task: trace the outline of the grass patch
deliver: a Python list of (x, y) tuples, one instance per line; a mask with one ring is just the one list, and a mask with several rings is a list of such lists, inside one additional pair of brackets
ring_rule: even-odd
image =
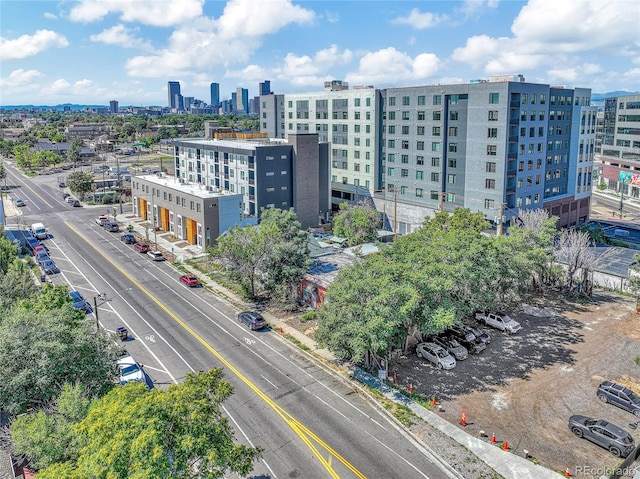
[(406, 427), (408, 427), (416, 423), (417, 416), (405, 405), (396, 403), (396, 402), (389, 399), (376, 389), (367, 387), (369, 392), (376, 400), (379, 403), (397, 419), (402, 424)]
[(309, 311), (304, 313), (299, 317), (299, 321), (303, 323), (313, 321), (317, 319), (317, 312), (315, 311)]
[[(289, 334), (286, 333), (282, 335), (296, 345), (296, 346), (305, 351), (311, 351), (311, 348), (310, 348), (306, 345), (293, 336)], [(275, 329), (273, 328), (272, 328), (270, 329)]]
[(636, 365), (640, 366), (640, 356), (636, 356), (634, 359), (634, 360), (636, 364)]

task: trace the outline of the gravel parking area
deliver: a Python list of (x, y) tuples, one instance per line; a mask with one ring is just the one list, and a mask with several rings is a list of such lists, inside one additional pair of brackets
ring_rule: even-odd
[(577, 414), (606, 419), (626, 429), (639, 441), (640, 429), (632, 430), (628, 425), (639, 419), (622, 409), (601, 403), (596, 396), (597, 386), (606, 379), (622, 383), (640, 392), (640, 368), (633, 359), (640, 356), (640, 315), (635, 313), (635, 300), (610, 293), (596, 292), (592, 303), (582, 304), (568, 302), (560, 297), (547, 297), (533, 306), (552, 309), (557, 314), (541, 316), (521, 313), (509, 314), (524, 327), (518, 334), (509, 336), (497, 330), (483, 328), (492, 335), (492, 341), (484, 352), (460, 362), (452, 371), (439, 371), (414, 354), (400, 358), (397, 364), (398, 383), (406, 387), (410, 385), (427, 399), (434, 397), (442, 407), (441, 415), (456, 425), (465, 410), (468, 433), (481, 437), (480, 431), (484, 431), (488, 442), (493, 432), (499, 444), (507, 440), (512, 453), (523, 455), (527, 449), (532, 459), (550, 469), (563, 473), (568, 466), (573, 477), (599, 477), (605, 468), (614, 468), (620, 461), (605, 450), (585, 440), (576, 438), (568, 429), (567, 422), (570, 415)]

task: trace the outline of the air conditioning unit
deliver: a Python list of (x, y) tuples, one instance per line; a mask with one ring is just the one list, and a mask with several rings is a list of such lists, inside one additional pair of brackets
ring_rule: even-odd
[(214, 191), (214, 187), (212, 186), (208, 186), (210, 185), (206, 186), (207, 191)]

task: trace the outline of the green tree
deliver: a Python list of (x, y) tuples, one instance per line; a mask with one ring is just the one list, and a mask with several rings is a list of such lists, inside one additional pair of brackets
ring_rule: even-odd
[(0, 224), (0, 273), (2, 276), (7, 274), (9, 267), (16, 258), (17, 252), (17, 247), (8, 239), (6, 237), (4, 233), (4, 228), (2, 224)]
[(67, 160), (75, 166), (77, 165), (81, 158), (80, 153), (82, 145), (82, 140), (77, 138), (73, 138), (70, 144), (67, 154)]
[(3, 162), (1, 160), (0, 163), (0, 183), (2, 183), (2, 187), (6, 187), (6, 184), (7, 172)]
[(65, 384), (60, 394), (50, 406), (38, 409), (34, 412), (18, 416), (11, 424), (11, 440), (14, 453), (23, 455), (27, 457), (31, 466), (36, 470), (47, 468), (57, 463), (62, 463), (76, 460), (79, 454), (76, 438), (75, 428), (87, 415), (91, 402), (90, 398), (85, 395), (81, 386)]
[(93, 187), (93, 177), (90, 173), (80, 172), (82, 171), (77, 171), (68, 175), (67, 181), (67, 185), (72, 192), (82, 197), (87, 193), (92, 191)]
[(21, 144), (14, 147), (13, 152), (14, 159), (15, 159), (17, 164), (20, 168), (32, 170), (32, 159), (35, 154), (35, 151), (32, 146)]
[[(12, 260), (8, 265), (6, 272), (0, 272), (0, 310), (8, 311), (17, 301), (24, 299), (32, 299), (36, 296), (37, 290), (31, 271), (27, 263), (14, 256)], [(0, 254), (2, 257), (0, 261), (4, 261), (4, 250)], [(1, 238), (0, 243), (3, 243), (4, 238)], [(0, 249), (4, 249), (1, 245)]]
[(3, 378), (3, 383), (0, 389), (0, 403), (9, 414), (19, 414), (32, 407), (51, 401), (59, 395), (65, 382), (81, 385), (90, 397), (101, 396), (112, 388), (116, 373), (113, 362), (119, 351), (115, 342), (102, 330), (96, 332), (93, 322), (86, 321), (83, 312), (72, 308), (66, 287), (56, 287), (46, 284), (37, 300), (27, 299), (19, 301), (11, 310), (0, 312), (0, 368)]
[(349, 246), (375, 241), (377, 237), (377, 231), (380, 226), (381, 222), (379, 213), (368, 203), (355, 206), (349, 205), (346, 202), (341, 204), (339, 213), (334, 217), (333, 226), (333, 231), (335, 235), (346, 238), (347, 242)]
[(221, 368), (195, 374), (190, 372), (182, 384), (172, 385), (167, 389), (153, 389), (149, 393), (141, 383), (130, 383), (123, 387), (118, 387), (91, 405), (87, 415), (75, 428), (79, 453), (76, 461), (54, 464), (38, 473), (40, 479), (70, 479), (90, 477), (116, 479), (123, 478), (142, 479), (151, 477), (220, 478), (232, 473), (245, 477), (252, 469), (254, 462), (260, 457), (262, 449), (236, 444), (229, 421), (222, 413), (221, 403), (232, 394), (232, 387), (224, 380)]

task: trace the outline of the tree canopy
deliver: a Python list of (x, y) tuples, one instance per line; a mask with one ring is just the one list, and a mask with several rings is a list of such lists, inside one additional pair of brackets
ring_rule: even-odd
[(364, 203), (357, 205), (350, 205), (345, 202), (340, 205), (340, 211), (334, 216), (333, 223), (333, 233), (337, 236), (345, 238), (349, 246), (375, 241), (377, 237), (377, 231), (381, 223), (380, 214), (368, 203)]
[(81, 171), (77, 171), (68, 175), (67, 181), (67, 185), (71, 191), (75, 194), (82, 196), (92, 191), (93, 185), (93, 177), (90, 173), (86, 173)]

